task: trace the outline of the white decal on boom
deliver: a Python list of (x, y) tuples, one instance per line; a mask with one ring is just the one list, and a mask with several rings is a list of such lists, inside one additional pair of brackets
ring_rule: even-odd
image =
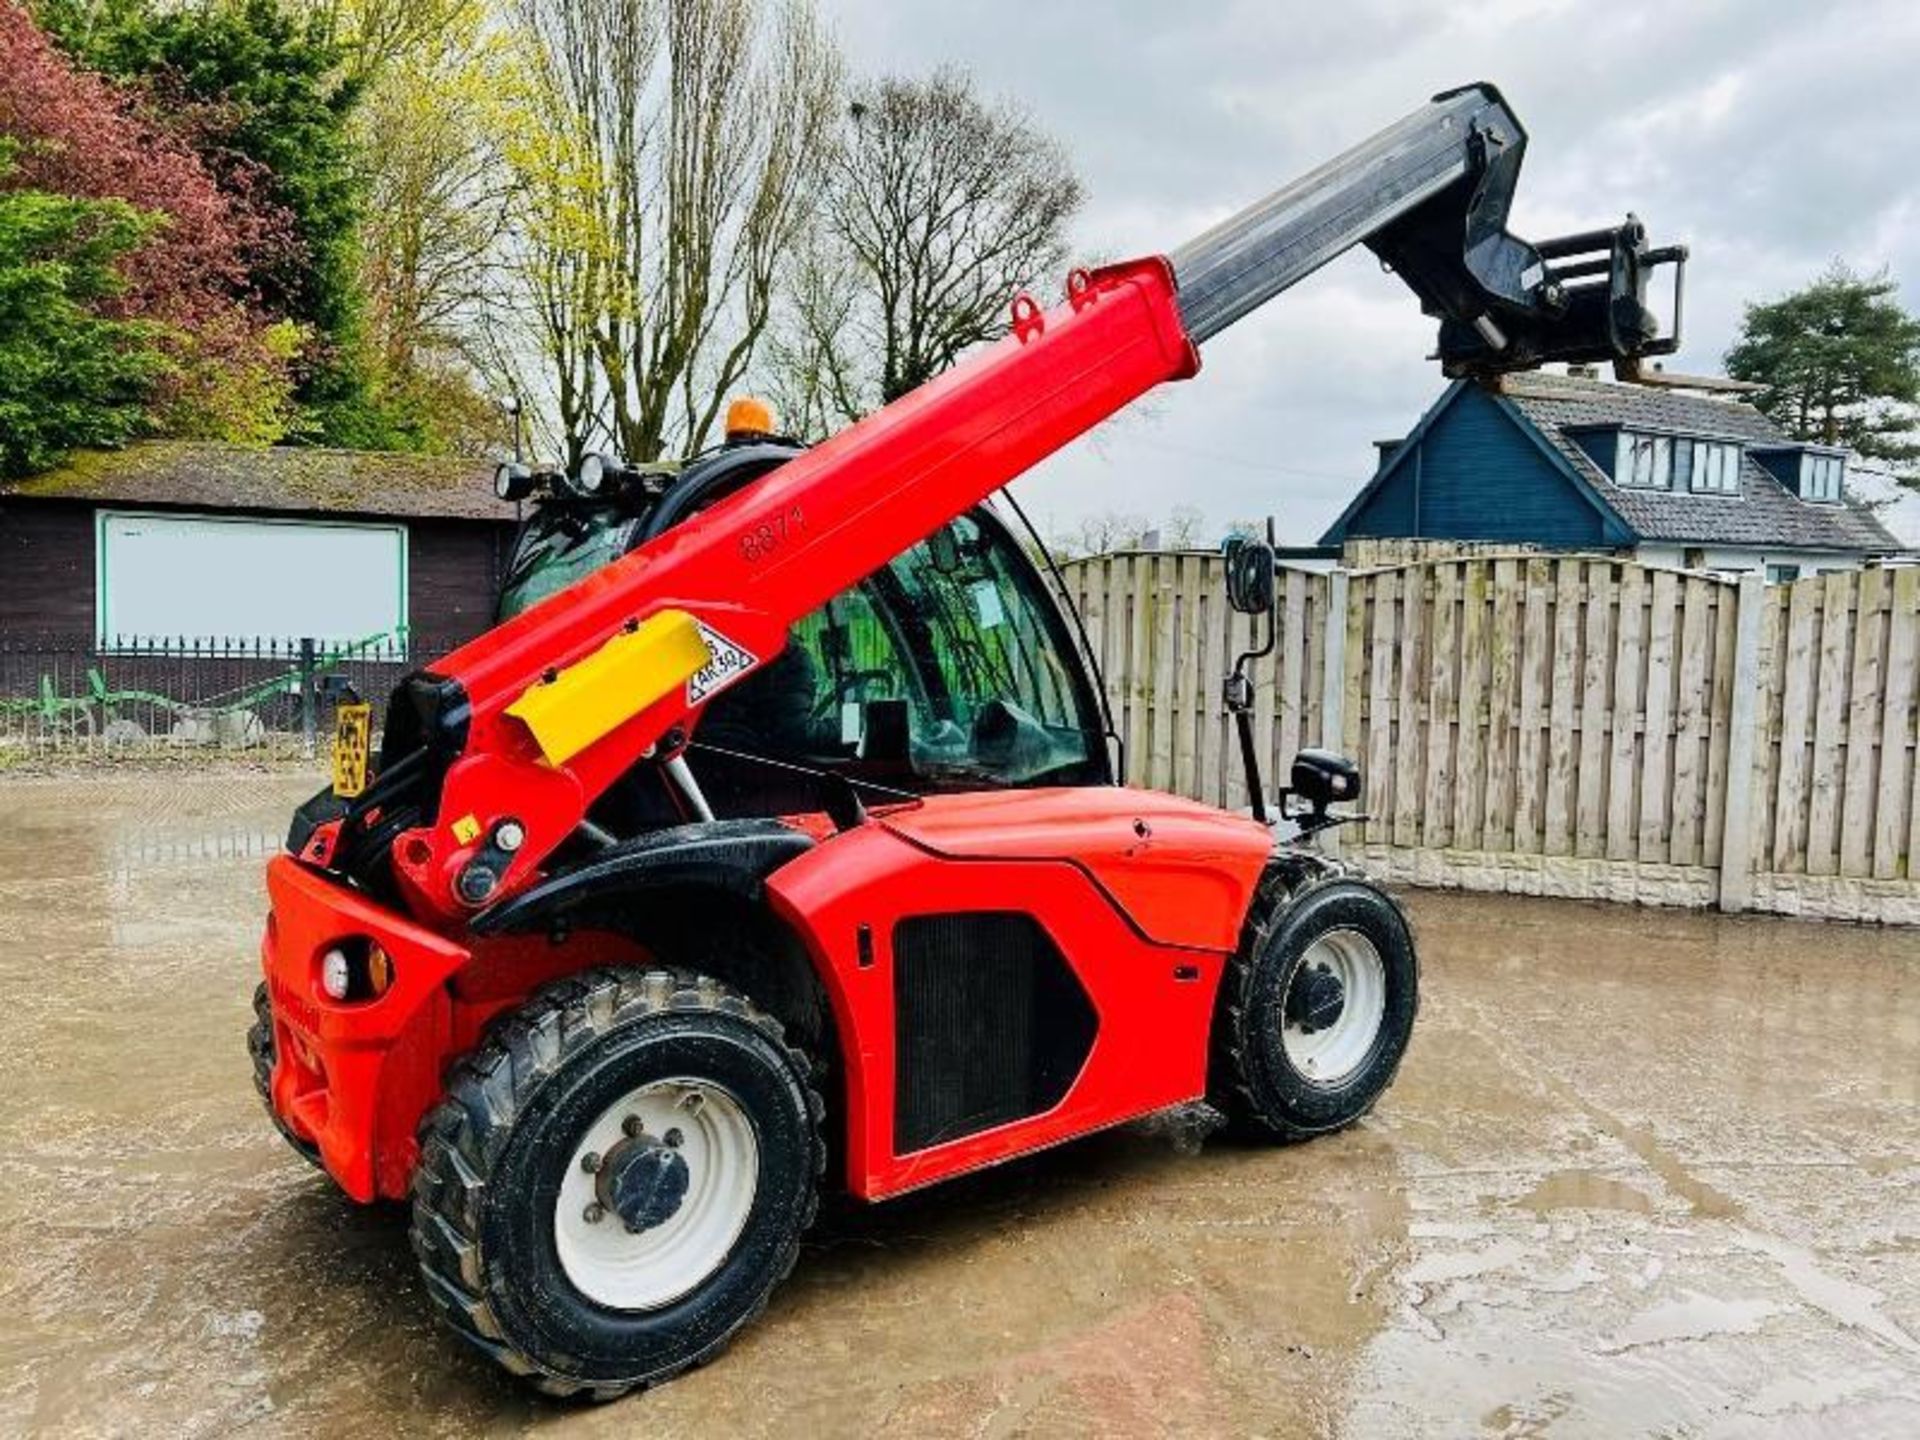
[(700, 633), (710, 652), (709, 661), (687, 680), (687, 702), (690, 706), (699, 704), (738, 679), (759, 663), (758, 657), (702, 622), (696, 620)]

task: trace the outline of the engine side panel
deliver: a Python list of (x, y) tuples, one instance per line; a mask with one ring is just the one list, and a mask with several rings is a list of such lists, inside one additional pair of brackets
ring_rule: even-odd
[(890, 814), (885, 822), (904, 838), (926, 850), (956, 860), (1008, 859), (1065, 860), (1082, 867), (1148, 939), (1164, 945), (1231, 951), (1272, 846), (1271, 833), (1260, 823), (1162, 792), (1122, 787), (1080, 787), (951, 795)]
[[(854, 1193), (875, 1200), (1067, 1140), (1204, 1094), (1213, 997), (1268, 849), (1267, 832), (1224, 827), (1215, 838), (1217, 869), (1158, 854), (1131, 828), (1136, 818), (1181, 829), (1183, 803), (1136, 792), (1082, 790), (1077, 811), (1055, 792), (1024, 792), (987, 807), (975, 796), (934, 797), (915, 809), (920, 836), (940, 835), (944, 852), (908, 837), (898, 815), (839, 834), (776, 872), (766, 885), (771, 903), (808, 945), (833, 1005), (845, 1071), (848, 1108), (847, 1182)], [(968, 983), (1033, 984), (1037, 1013), (1061, 987), (1045, 973), (1053, 954), (1064, 962), (1093, 1015), (1094, 1030), (1076, 1074), (1050, 1107), (941, 1140), (927, 1120), (926, 1074), (902, 1068), (923, 1062), (901, 1052), (900, 985), (918, 983), (896, 955), (897, 937), (911, 948), (933, 917), (968, 917), (949, 934), (975, 934), (977, 964), (1002, 976), (987, 983), (965, 973), (966, 954), (943, 953), (937, 983), (946, 997), (966, 996)], [(1009, 1042), (1004, 1053), (1034, 1066), (1031, 1079), (1009, 1076), (1003, 1086), (973, 1071), (953, 1078), (986, 1100), (954, 1107), (962, 1119), (1019, 1111), (1018, 1097), (1058, 1093), (1047, 1056)], [(991, 942), (993, 917), (1028, 917), (1050, 943), (1032, 965), (1012, 964)], [(1089, 814), (1123, 826), (1128, 844), (1088, 824)], [(1024, 1003), (998, 996), (1001, 1015), (1024, 1016)], [(989, 853), (1002, 842), (1013, 854)]]

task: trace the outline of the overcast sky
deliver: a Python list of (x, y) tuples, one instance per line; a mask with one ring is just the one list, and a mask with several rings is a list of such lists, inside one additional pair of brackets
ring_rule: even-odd
[[(1054, 3), (1050, 0), (823, 0), (854, 63), (869, 71), (921, 73), (947, 61), (969, 69), (983, 90), (1015, 99), (1068, 147), (1090, 194), (1075, 231), (1078, 253), (1111, 257), (1163, 251), (1411, 109), (1435, 91), (1482, 78), (1500, 85), (1531, 137), (1512, 226), (1527, 238), (1616, 222), (1630, 209), (1647, 221), (1654, 242), (1691, 245), (1686, 345), (1668, 368), (1716, 373), (1745, 301), (1774, 297), (1811, 279), (1834, 257), (1866, 270), (1890, 267), (1910, 308), (1920, 308), (1920, 2), (1850, 3), (1510, 0), (1223, 3), (1219, 0)], [(1179, 503), (1201, 506), (1211, 527), (1274, 513), (1284, 540), (1312, 541), (1371, 471), (1374, 439), (1404, 434), (1440, 389), (1431, 327), (1410, 294), (1364, 251), (1349, 255), (1208, 345), (1202, 376), (1162, 390), (1148, 412), (1078, 443), (1021, 482), (1020, 493), (1046, 529), (1066, 530), (1084, 513), (1115, 510), (1160, 517)]]

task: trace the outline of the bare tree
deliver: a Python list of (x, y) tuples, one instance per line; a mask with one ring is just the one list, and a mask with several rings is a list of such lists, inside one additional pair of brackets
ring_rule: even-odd
[(1012, 105), (983, 102), (965, 73), (944, 68), (926, 80), (884, 79), (858, 87), (836, 137), (818, 229), (790, 268), (791, 307), (772, 358), (779, 389), (798, 428), (818, 434), (908, 392), (952, 365), (966, 348), (1005, 332), (1011, 296), (1060, 270), (1066, 256), (1066, 229), (1084, 194), (1061, 148)]
[(358, 89), (374, 81), (390, 66), (444, 38), (449, 31), (467, 26), (475, 0), (307, 0), (306, 11), (323, 25), (327, 34), (340, 46), (344, 57), (343, 79)]
[(577, 456), (598, 429), (631, 459), (655, 460), (672, 444), (698, 449), (711, 431), (726, 397), (746, 376), (772, 314), (779, 273), (814, 202), (841, 80), (837, 53), (805, 0), (513, 0), (523, 76), (508, 152), (518, 178), (514, 246), (566, 447)]
[(1189, 550), (1203, 547), (1206, 522), (1204, 512), (1192, 505), (1177, 505), (1171, 510), (1166, 521), (1160, 528), (1161, 542), (1164, 548), (1171, 550)]
[(1195, 506), (1175, 506), (1165, 520), (1157, 523), (1142, 514), (1108, 510), (1084, 515), (1069, 529), (1057, 532), (1048, 539), (1049, 548), (1061, 558), (1076, 558), (1146, 548), (1174, 550), (1205, 548), (1205, 514)]

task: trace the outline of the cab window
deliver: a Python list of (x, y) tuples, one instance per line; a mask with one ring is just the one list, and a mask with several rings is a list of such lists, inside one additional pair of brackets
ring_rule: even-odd
[(605, 522), (579, 518), (557, 509), (538, 518), (519, 539), (496, 609), (496, 623), (505, 621), (623, 556), (636, 540), (638, 521)]
[(961, 517), (793, 626), (787, 651), (714, 702), (701, 737), (779, 759), (806, 761), (904, 788), (956, 788), (1082, 783), (1106, 777), (1105, 750), (1091, 697), (1073, 665), (1071, 638), (1032, 569), (997, 525), (971, 514)]

